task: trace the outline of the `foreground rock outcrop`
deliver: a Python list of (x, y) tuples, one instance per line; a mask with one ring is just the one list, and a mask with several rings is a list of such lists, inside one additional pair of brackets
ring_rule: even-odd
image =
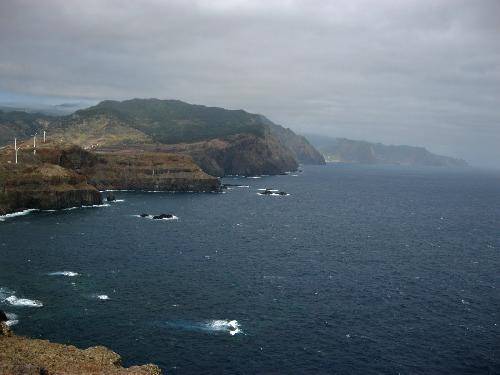
[(15, 335), (4, 322), (0, 322), (0, 374), (9, 375), (29, 375), (84, 374), (95, 375), (99, 374), (114, 375), (161, 375), (161, 370), (156, 366), (151, 364), (127, 368), (121, 367), (121, 357), (116, 353), (102, 346), (91, 347), (86, 349), (80, 349), (74, 346), (54, 343), (44, 340), (27, 338)]

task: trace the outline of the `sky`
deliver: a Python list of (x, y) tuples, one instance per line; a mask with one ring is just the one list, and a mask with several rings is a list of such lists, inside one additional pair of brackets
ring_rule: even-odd
[(500, 0), (157, 0), (0, 0), (0, 103), (93, 103), (106, 99), (150, 98), (178, 99), (194, 103), (264, 114), (273, 121), (301, 133), (312, 133), (394, 144), (421, 145), (434, 152), (466, 159), (473, 165), (500, 167)]

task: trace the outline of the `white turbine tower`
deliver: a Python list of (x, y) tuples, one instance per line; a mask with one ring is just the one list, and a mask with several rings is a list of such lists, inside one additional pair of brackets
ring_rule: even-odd
[(36, 133), (33, 138), (33, 154), (36, 155)]
[(15, 138), (14, 142), (15, 158), (15, 164), (18, 164), (18, 151), (17, 142), (17, 138)]
[(43, 134), (43, 143), (46, 143), (46, 132), (44, 129)]

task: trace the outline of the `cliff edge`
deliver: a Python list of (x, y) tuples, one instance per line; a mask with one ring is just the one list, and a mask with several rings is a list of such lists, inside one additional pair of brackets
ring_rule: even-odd
[(82, 374), (95, 375), (99, 374), (114, 375), (159, 375), (163, 372), (157, 366), (150, 364), (125, 368), (121, 366), (121, 357), (116, 353), (102, 346), (91, 347), (86, 349), (80, 349), (74, 346), (55, 343), (45, 340), (33, 339), (15, 335), (4, 322), (0, 322), (0, 374), (19, 375), (31, 375)]

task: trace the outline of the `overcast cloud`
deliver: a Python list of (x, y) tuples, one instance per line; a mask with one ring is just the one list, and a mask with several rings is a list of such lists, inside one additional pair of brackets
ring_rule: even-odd
[(194, 103), (244, 109), (264, 114), (274, 121), (300, 132), (309, 132), (391, 143), (427, 146), (432, 151), (465, 158), (473, 163), (500, 167), (500, 0), (339, 0), (250, 0), (106, 1), (0, 0), (0, 90), (5, 98), (32, 94), (43, 100), (51, 97), (66, 101), (116, 99), (139, 97), (176, 98)]

